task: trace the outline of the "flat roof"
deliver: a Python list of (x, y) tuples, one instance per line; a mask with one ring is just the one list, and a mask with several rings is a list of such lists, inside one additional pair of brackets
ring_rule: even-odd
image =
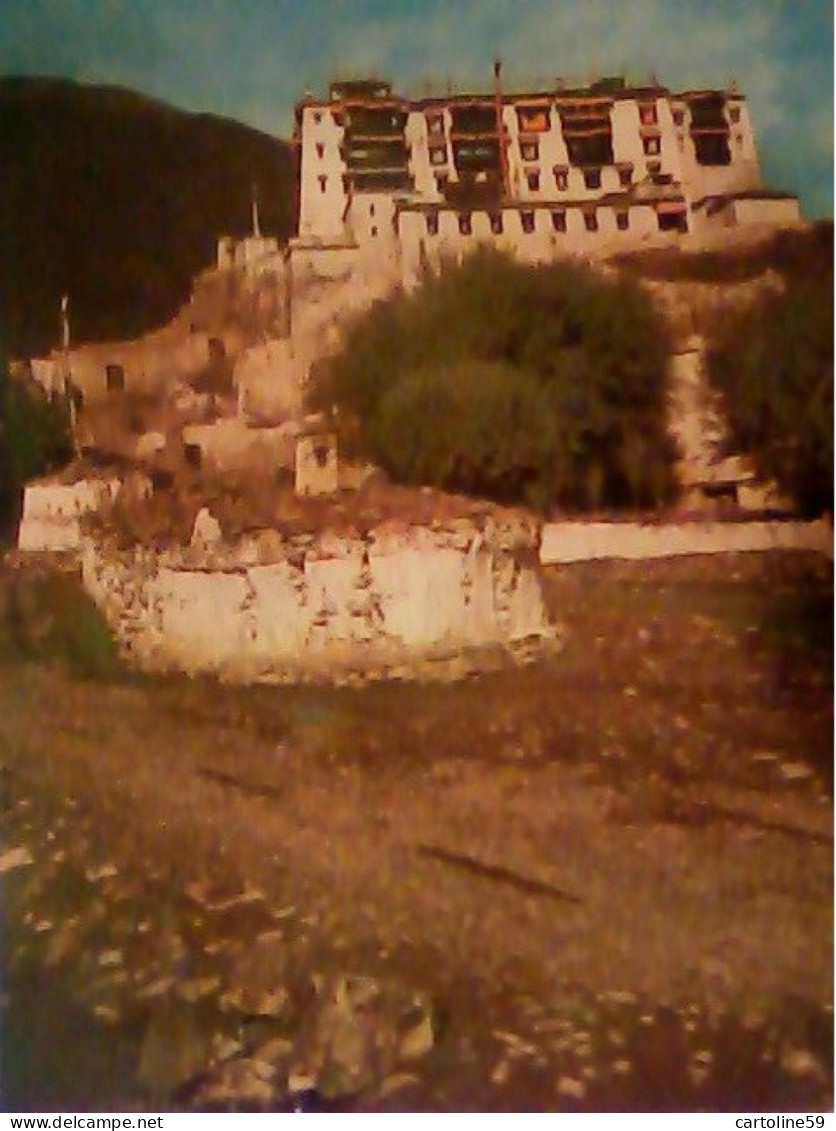
[[(614, 78), (591, 83), (587, 86), (573, 87), (556, 85), (548, 88), (502, 88), (501, 99), (504, 104), (525, 103), (555, 104), (576, 102), (603, 105), (622, 100), (644, 100), (658, 97), (687, 100), (718, 96), (743, 102), (746, 97), (735, 88), (727, 89), (710, 88), (693, 89), (677, 92), (664, 85), (618, 85)], [(340, 109), (346, 105), (359, 103), (371, 106), (383, 103), (402, 105), (410, 110), (425, 110), (437, 107), (493, 104), (496, 98), (496, 90), (489, 88), (479, 91), (464, 91), (420, 96), (396, 93), (384, 80), (378, 80), (379, 86), (387, 88), (387, 93), (379, 98), (372, 95), (363, 96), (359, 92), (370, 85), (367, 80), (351, 83), (345, 80), (330, 85), (334, 87), (355, 87), (359, 94), (340, 99), (318, 98), (308, 94), (295, 105), (297, 115), (306, 107), (321, 109)]]

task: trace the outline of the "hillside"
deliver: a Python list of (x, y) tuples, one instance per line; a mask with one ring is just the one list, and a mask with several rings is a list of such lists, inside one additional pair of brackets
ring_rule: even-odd
[(249, 231), (252, 183), (259, 185), (261, 223), (264, 233), (287, 237), (294, 225), (294, 182), (289, 145), (240, 124), (208, 115), (187, 113), (128, 91), (49, 79), (0, 78), (0, 157), (3, 173), (0, 215), (0, 343), (11, 355), (29, 355), (47, 351), (58, 342), (58, 304), (63, 293), (71, 294), (73, 339), (85, 341), (136, 335), (166, 320), (187, 295), (192, 275), (213, 261), (217, 236), (225, 233), (243, 235)]

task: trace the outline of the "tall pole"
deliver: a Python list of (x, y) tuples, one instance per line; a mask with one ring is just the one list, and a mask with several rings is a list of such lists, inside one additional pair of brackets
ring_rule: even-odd
[(62, 332), (61, 337), (62, 349), (63, 390), (68, 406), (71, 436), (74, 450), (76, 457), (80, 457), (80, 447), (78, 438), (77, 415), (76, 405), (71, 382), (69, 357), (70, 341), (69, 295), (63, 294), (61, 300), (60, 307)]
[(496, 127), (499, 149), (502, 190), (504, 197), (510, 197), (510, 183), (503, 117), (503, 107), (501, 77), (502, 62), (498, 57), (494, 62), (495, 92), (495, 105)]
[(251, 207), (252, 213), (252, 233), (255, 238), (260, 238), (261, 234), (258, 201), (258, 190), (256, 182), (252, 183), (252, 203)]

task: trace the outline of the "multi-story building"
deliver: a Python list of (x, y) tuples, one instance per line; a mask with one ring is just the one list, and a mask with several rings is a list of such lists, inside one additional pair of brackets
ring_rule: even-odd
[(746, 99), (737, 89), (675, 92), (658, 85), (630, 87), (621, 79), (603, 79), (583, 89), (556, 88), (521, 94), (502, 92), (498, 63), (492, 93), (411, 99), (394, 93), (387, 81), (359, 80), (333, 83), (327, 101), (308, 96), (297, 104), (295, 138), (298, 156), (300, 201), (297, 249), (355, 248), (366, 256), (396, 263), (406, 280), (445, 254), (458, 255), (482, 241), (506, 248), (525, 260), (544, 261), (564, 253), (630, 245), (667, 233), (699, 233), (720, 226), (754, 222), (786, 223), (799, 220), (797, 197), (764, 191)]

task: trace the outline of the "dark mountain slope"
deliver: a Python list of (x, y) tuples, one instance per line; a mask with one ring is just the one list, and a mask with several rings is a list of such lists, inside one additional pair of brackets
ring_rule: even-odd
[(58, 343), (60, 295), (70, 293), (74, 341), (134, 336), (167, 320), (188, 294), (191, 276), (214, 261), (217, 236), (224, 234), (244, 235), (249, 231), (252, 184), (258, 184), (262, 232), (287, 237), (293, 230), (295, 207), (290, 148), (286, 143), (239, 124), (208, 115), (189, 114), (125, 90), (82, 86), (64, 80), (0, 78), (0, 346), (13, 355), (41, 353)]

